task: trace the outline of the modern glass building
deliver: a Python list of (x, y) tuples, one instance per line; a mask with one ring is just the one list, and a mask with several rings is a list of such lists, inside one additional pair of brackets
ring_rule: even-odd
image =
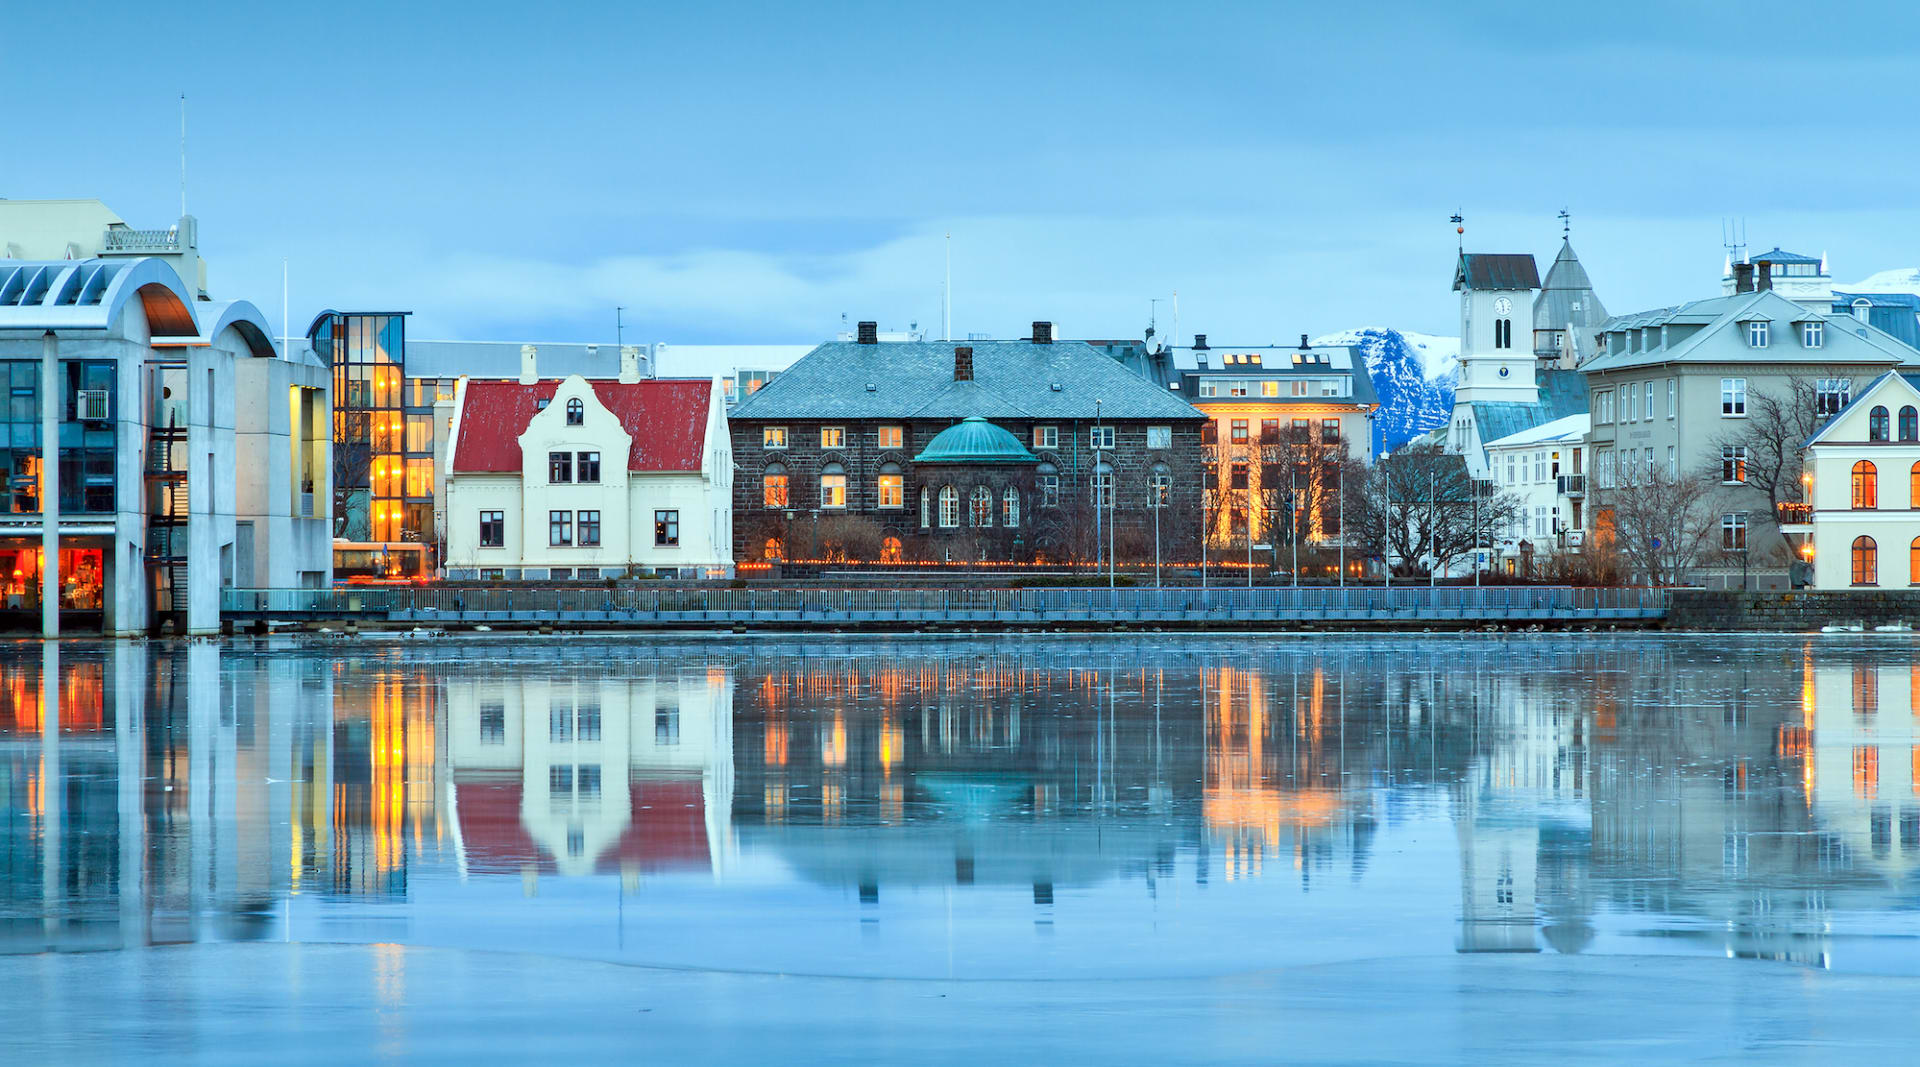
[(405, 312), (342, 312), (327, 310), (316, 317), (307, 334), (316, 353), (332, 367), (335, 402), (334, 467), (335, 564), (337, 576), (407, 577), (430, 574), (437, 565), (438, 536), (434, 520), (434, 423), (435, 379), (410, 379), (406, 371)]

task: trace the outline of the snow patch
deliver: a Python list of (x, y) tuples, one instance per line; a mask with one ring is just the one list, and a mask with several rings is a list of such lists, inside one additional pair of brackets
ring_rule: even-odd
[(1897, 268), (1878, 272), (1857, 283), (1833, 285), (1833, 289), (1838, 292), (1849, 293), (1892, 293), (1920, 295), (1920, 268)]

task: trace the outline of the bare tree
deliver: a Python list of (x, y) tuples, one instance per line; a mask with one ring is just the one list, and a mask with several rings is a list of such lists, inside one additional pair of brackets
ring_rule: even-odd
[(1656, 466), (1636, 469), (1619, 487), (1607, 491), (1606, 505), (1596, 519), (1598, 550), (1616, 550), (1624, 566), (1635, 578), (1656, 586), (1677, 584), (1708, 553), (1716, 526), (1716, 508), (1713, 501), (1715, 472), (1677, 478)]
[[(1741, 481), (1766, 497), (1769, 517), (1777, 519), (1781, 505), (1805, 502), (1801, 446), (1834, 412), (1822, 409), (1817, 380), (1790, 375), (1780, 390), (1752, 393), (1747, 400), (1746, 418), (1735, 423), (1735, 428), (1713, 439), (1725, 465), (1736, 469), (1715, 471), (1721, 481)], [(1791, 559), (1793, 546), (1784, 533), (1778, 534)]]
[(350, 540), (369, 538), (367, 509), (370, 505), (372, 450), (366, 440), (346, 440), (335, 443), (333, 450), (333, 537)]
[(1346, 483), (1345, 520), (1350, 543), (1366, 554), (1386, 559), (1396, 573), (1412, 575), (1445, 570), (1486, 541), (1488, 532), (1516, 522), (1523, 509), (1516, 495), (1492, 492), (1490, 486), (1473, 480), (1462, 456), (1429, 445), (1409, 446), (1380, 460), (1370, 471), (1351, 463)]

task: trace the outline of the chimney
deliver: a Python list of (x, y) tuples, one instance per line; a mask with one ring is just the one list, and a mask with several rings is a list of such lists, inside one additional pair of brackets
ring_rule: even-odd
[(620, 346), (620, 361), (619, 382), (628, 384), (640, 382), (642, 376), (639, 346)]
[(878, 343), (877, 332), (877, 323), (873, 321), (862, 321), (857, 324), (857, 332), (856, 343), (864, 345), (873, 345)]
[(1755, 276), (1754, 287), (1756, 291), (1769, 291), (1773, 289), (1772, 269), (1773, 263), (1764, 260), (1754, 264)]
[(1048, 321), (1033, 321), (1032, 326), (1032, 342), (1038, 344), (1051, 344), (1053, 340), (1053, 330), (1052, 323)]
[(956, 346), (954, 350), (954, 382), (973, 381), (973, 348), (969, 346)]
[(531, 344), (523, 344), (520, 351), (521, 357), (520, 384), (527, 385), (533, 384), (538, 380), (537, 367), (537, 347)]
[(1196, 351), (1204, 351), (1208, 349), (1207, 339), (1207, 335), (1203, 333), (1198, 333), (1194, 335), (1194, 343), (1192, 347)]
[(1300, 350), (1304, 351), (1310, 349), (1309, 339), (1307, 334), (1304, 333), (1300, 335), (1300, 342), (1299, 346)]
[(1735, 283), (1735, 294), (1742, 294), (1754, 291), (1754, 265), (1747, 262), (1735, 264), (1733, 268)]

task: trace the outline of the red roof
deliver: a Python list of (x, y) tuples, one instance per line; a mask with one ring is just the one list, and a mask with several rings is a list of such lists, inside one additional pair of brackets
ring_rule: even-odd
[[(633, 472), (697, 471), (701, 469), (713, 382), (702, 379), (650, 379), (639, 382), (593, 381), (589, 383), (601, 404), (614, 414), (632, 439), (628, 467)], [(540, 408), (539, 401), (552, 399), (561, 380), (547, 379), (527, 386), (514, 381), (471, 380), (467, 383), (454, 454), (455, 472), (518, 472), (523, 469), (519, 438)]]

